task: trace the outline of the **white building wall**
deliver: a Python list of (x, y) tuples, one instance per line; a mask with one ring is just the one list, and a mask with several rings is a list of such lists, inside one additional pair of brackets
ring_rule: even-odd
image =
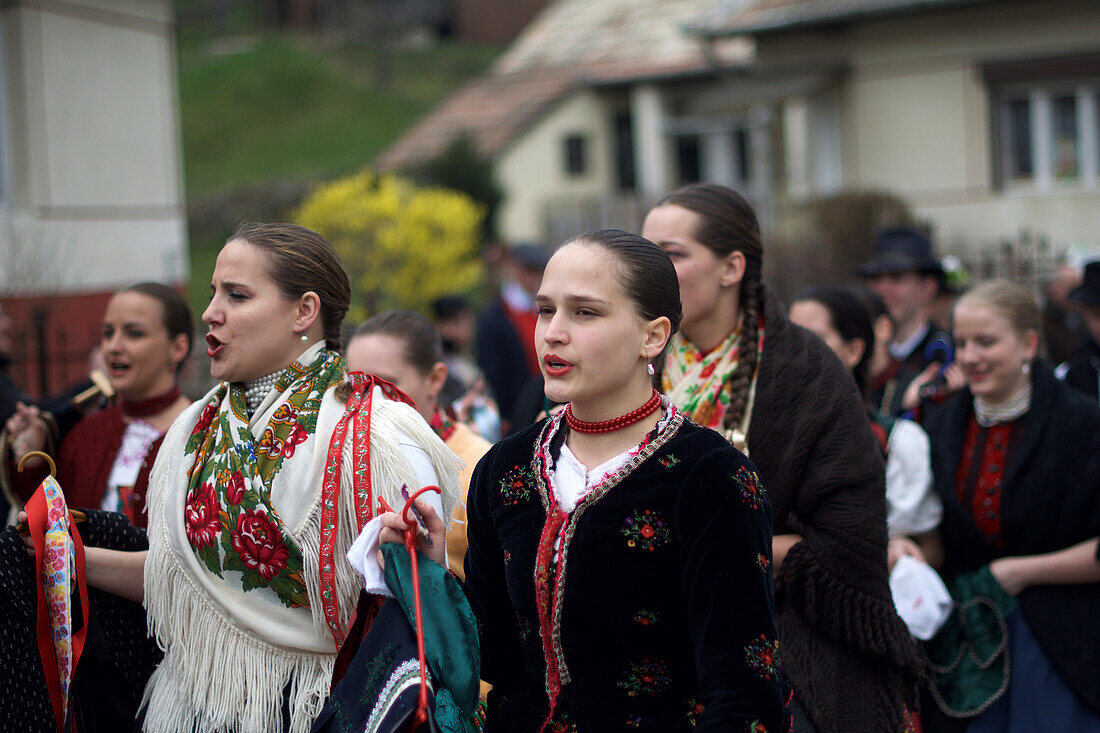
[(866, 24), (853, 32), (844, 118), (851, 127), (850, 185), (895, 191), (913, 206), (918, 216), (933, 223), (938, 241), (960, 247), (979, 247), (1029, 231), (1044, 236), (1058, 249), (1089, 244), (1100, 247), (1100, 189), (1081, 183), (1058, 191), (1012, 190), (995, 186), (991, 97), (981, 74), (984, 63), (1064, 56), (1100, 51), (1100, 5), (1090, 0), (1063, 0), (1055, 2), (1007, 3)]
[[(545, 236), (545, 214), (547, 205), (553, 202), (595, 200), (608, 195), (614, 188), (611, 156), (612, 144), (609, 112), (594, 91), (584, 90), (571, 95), (497, 158), (495, 170), (499, 183), (507, 193), (499, 215), (500, 234), (506, 241), (537, 240)], [(587, 171), (581, 175), (571, 175), (565, 170), (564, 141), (569, 135), (582, 135), (587, 141)]]
[[(1100, 4), (1092, 0), (1051, 0), (1044, 2), (997, 3), (917, 14), (857, 24), (841, 30), (810, 31), (763, 37), (758, 41), (758, 64), (799, 68), (841, 66), (846, 70), (838, 89), (843, 188), (885, 190), (899, 195), (936, 228), (937, 239), (963, 246), (987, 246), (990, 241), (1016, 237), (1023, 229), (1048, 237), (1055, 247), (1062, 248), (1088, 243), (1100, 247), (1100, 193), (1095, 182), (1084, 181), (1047, 190), (995, 186), (991, 99), (981, 73), (984, 64), (1100, 52)], [(813, 176), (813, 193), (821, 195), (821, 180)]]
[(62, 3), (17, 3), (2, 10), (4, 30), (5, 114), (9, 138), (11, 198), (0, 211), (0, 252), (21, 266), (0, 269), (0, 290), (11, 296), (57, 288), (71, 292), (108, 290), (139, 279), (154, 279), (176, 284), (187, 279), (187, 245), (178, 122), (178, 102), (171, 3), (166, 0), (81, 0)]

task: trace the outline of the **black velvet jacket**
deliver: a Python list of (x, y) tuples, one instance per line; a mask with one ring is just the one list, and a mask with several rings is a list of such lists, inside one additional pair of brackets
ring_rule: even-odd
[[(544, 420), (499, 443), (482, 458), (473, 477), (468, 508), (467, 592), (481, 628), (482, 677), (495, 686), (490, 694), (487, 731), (534, 732), (547, 722), (547, 731), (785, 731), (787, 688), (780, 678), (770, 570), (771, 514), (768, 498), (752, 464), (714, 432), (678, 417), (619, 472), (579, 502), (571, 515), (560, 512), (547, 485), (548, 463), (559, 455), (564, 428), (549, 445), (546, 458), (536, 450), (552, 423)], [(556, 561), (551, 547), (559, 535), (562, 539)], [(557, 702), (548, 722), (551, 698)]]
[[(941, 528), (945, 552), (944, 578), (949, 581), (957, 575), (975, 570), (999, 557), (1035, 555), (1060, 550), (1100, 535), (1100, 409), (1055, 379), (1049, 367), (1041, 362), (1034, 363), (1032, 407), (1024, 419), (1023, 436), (1008, 457), (1001, 488), (1003, 549), (995, 546), (976, 528), (969, 511), (956, 500), (955, 476), (972, 410), (972, 395), (965, 389), (942, 405), (924, 407), (923, 425), (930, 436), (936, 489), (944, 503), (944, 517)], [(1054, 667), (1087, 706), (1100, 713), (1100, 685), (1096, 685), (1100, 661), (1100, 583), (1074, 586), (1059, 585), (1031, 586), (1020, 594), (1021, 610)]]

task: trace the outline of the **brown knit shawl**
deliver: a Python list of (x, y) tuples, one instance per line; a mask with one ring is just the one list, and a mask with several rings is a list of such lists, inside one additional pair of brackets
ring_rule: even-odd
[(792, 548), (783, 563), (776, 592), (777, 615), (784, 672), (815, 727), (822, 732), (901, 731), (903, 703), (914, 707), (921, 667), (918, 650), (896, 612), (887, 583), (884, 464), (851, 375), (821, 340), (790, 322), (775, 295), (764, 288), (765, 340), (748, 442), (750, 455), (765, 481), (772, 501), (775, 534), (798, 532), (804, 539)]

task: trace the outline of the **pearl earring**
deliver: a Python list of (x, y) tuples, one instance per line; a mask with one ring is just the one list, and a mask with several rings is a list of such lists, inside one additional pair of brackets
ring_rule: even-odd
[(308, 337), (306, 333), (303, 331), (300, 336), (300, 341), (304, 342), (308, 341)]
[(1029, 375), (1030, 371), (1030, 365), (1027, 361), (1022, 364), (1022, 372), (1024, 376)]
[(647, 367), (647, 373), (651, 376), (655, 375), (655, 370), (653, 364), (648, 362)]

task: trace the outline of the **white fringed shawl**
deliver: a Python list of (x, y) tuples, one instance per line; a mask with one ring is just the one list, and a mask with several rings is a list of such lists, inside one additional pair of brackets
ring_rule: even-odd
[[(322, 478), (331, 435), (346, 406), (330, 389), (323, 399), (315, 431), (283, 465), (271, 488), (271, 503), (302, 549), (309, 608), (288, 609), (266, 588), (244, 592), (229, 572), (224, 580), (208, 572), (193, 552), (183, 528), (189, 465), (184, 465), (185, 444), (210, 395), (197, 401), (176, 420), (166, 435), (151, 477), (147, 503), (150, 547), (143, 577), (149, 629), (166, 655), (146, 687), (143, 703), (146, 708), (144, 730), (159, 733), (190, 733), (194, 731), (283, 731), (283, 704), (287, 699), (292, 733), (307, 732), (327, 697), (336, 649), (322, 612), (318, 562)], [(375, 507), (380, 494), (394, 507), (401, 506), (400, 485), (418, 486), (415, 474), (397, 444), (404, 435), (423, 448), (433, 464), (441, 486), (443, 517), (450, 517), (457, 494), (458, 461), (411, 406), (386, 399), (377, 387), (372, 400), (370, 457)], [(335, 577), (342, 629), (347, 627), (362, 580), (343, 557), (358, 533), (352, 485), (352, 431), (343, 448)], [(290, 393), (272, 394), (259, 406), (249, 425), (258, 440), (272, 414)]]

